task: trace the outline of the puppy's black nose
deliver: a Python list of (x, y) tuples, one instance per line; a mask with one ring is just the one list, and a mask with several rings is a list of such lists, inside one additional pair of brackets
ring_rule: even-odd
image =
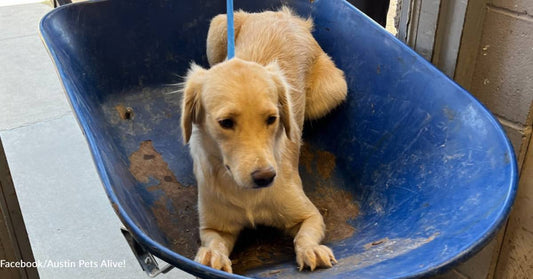
[(270, 185), (274, 179), (276, 175), (276, 174), (275, 170), (271, 167), (266, 167), (268, 168), (264, 168), (256, 170), (251, 174), (252, 178), (254, 182), (257, 187), (266, 187)]

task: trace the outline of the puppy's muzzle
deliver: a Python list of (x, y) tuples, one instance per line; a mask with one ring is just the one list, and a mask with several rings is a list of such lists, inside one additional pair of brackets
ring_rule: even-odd
[(268, 168), (264, 168), (256, 170), (251, 174), (253, 182), (255, 183), (257, 189), (258, 188), (266, 187), (270, 186), (274, 179), (276, 175), (276, 173), (273, 167), (266, 167)]

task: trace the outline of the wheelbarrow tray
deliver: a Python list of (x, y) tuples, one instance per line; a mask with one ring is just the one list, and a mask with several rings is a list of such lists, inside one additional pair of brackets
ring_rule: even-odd
[[(328, 242), (340, 263), (334, 267), (310, 272), (298, 272), (293, 258), (244, 271), (243, 276), (293, 278), (409, 278), (437, 274), (473, 255), (489, 241), (506, 219), (516, 193), (517, 171), (513, 150), (498, 122), (476, 99), (450, 79), (347, 2), (319, 0), (313, 1), (235, 1), (235, 8), (253, 11), (279, 8), (283, 2), (304, 17), (311, 16), (315, 21), (314, 37), (345, 73), (349, 89), (347, 101), (323, 119), (307, 124), (304, 130), (304, 148), (300, 171), (307, 191), (312, 193), (323, 186), (319, 195), (331, 198), (323, 207), (337, 205), (355, 213), (342, 220), (349, 232)], [(181, 82), (191, 60), (206, 66), (205, 43), (210, 18), (225, 11), (224, 1), (115, 0), (111, 1), (93, 1), (63, 6), (52, 11), (43, 18), (40, 27), (43, 40), (51, 55), (73, 109), (86, 138), (99, 174), (114, 209), (135, 240), (148, 251), (171, 264), (197, 276), (215, 278), (243, 278), (206, 267), (190, 260), (198, 241), (184, 241), (182, 237), (197, 238), (196, 189), (188, 147), (183, 145), (179, 128), (180, 95), (175, 84)], [(336, 210), (334, 218), (345, 211)], [(337, 192), (328, 194), (329, 186)]]

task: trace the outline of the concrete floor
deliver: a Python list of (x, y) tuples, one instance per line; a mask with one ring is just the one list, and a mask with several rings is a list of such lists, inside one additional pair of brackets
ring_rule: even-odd
[[(96, 171), (84, 137), (73, 115), (51, 61), (39, 37), (38, 28), (39, 19), (53, 8), (44, 4), (29, 4), (10, 6), (0, 5), (0, 132), (32, 247), (36, 260), (100, 261), (104, 260), (125, 261), (125, 268), (54, 268), (38, 269), (42, 278), (146, 278), (133, 255), (119, 231), (121, 224), (111, 207)], [(459, 266), (439, 278), (485, 278), (494, 243), (488, 247), (467, 263)], [(194, 278), (178, 270), (174, 270), (158, 278)]]
[[(53, 8), (44, 4), (29, 4), (10, 6), (0, 6), (0, 134), (2, 139), (34, 255), (37, 261), (71, 261), (79, 264), (78, 260), (93, 261), (111, 260), (117, 262), (125, 261), (125, 268), (47, 268), (39, 269), (40, 278), (129, 278), (148, 278), (140, 267), (119, 231), (121, 224), (110, 205), (94, 166), (84, 137), (71, 111), (53, 65), (39, 37), (38, 24), (43, 15)], [(157, 278), (194, 278), (177, 269)]]

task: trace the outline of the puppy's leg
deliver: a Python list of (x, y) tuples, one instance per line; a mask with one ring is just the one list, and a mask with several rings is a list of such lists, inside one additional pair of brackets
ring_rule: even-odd
[[(227, 18), (225, 14), (221, 14), (214, 17), (211, 22), (210, 25), (207, 38), (207, 43), (206, 47), (208, 61), (211, 67), (212, 66), (225, 60), (227, 56)], [(235, 39), (237, 38), (240, 28), (246, 17), (247, 13), (239, 11), (234, 14), (234, 29)]]
[(343, 71), (337, 68), (329, 56), (320, 49), (320, 53), (317, 57), (315, 62), (312, 66), (306, 80), (306, 95), (305, 118), (309, 120), (320, 118), (326, 114), (335, 107), (345, 100), (347, 93), (347, 86)]
[(296, 254), (296, 259), (300, 272), (305, 266), (309, 266), (312, 272), (317, 267), (323, 267), (328, 268), (332, 267), (332, 262), (337, 264), (337, 262), (331, 249), (324, 245), (320, 245), (321, 240), (324, 238), (325, 232), (325, 225), (322, 217), (316, 208), (314, 208), (314, 214), (313, 214), (302, 222), (300, 227), (294, 239), (295, 250)]
[(195, 258), (195, 261), (213, 268), (232, 273), (231, 260), (230, 262), (229, 256), (232, 250), (237, 237), (238, 233), (232, 233), (219, 231), (211, 229), (200, 229), (200, 236), (203, 245), (199, 249)]

